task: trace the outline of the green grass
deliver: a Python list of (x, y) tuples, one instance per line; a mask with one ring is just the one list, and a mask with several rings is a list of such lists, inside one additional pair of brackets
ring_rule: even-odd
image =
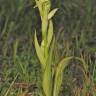
[[(39, 94), (39, 93), (42, 89), (41, 83), (42, 81), (41, 70), (40, 63), (37, 57), (34, 46), (34, 39), (35, 29), (37, 29), (38, 30), (37, 35), (39, 43), (40, 44), (42, 40), (41, 31), (41, 22), (39, 13), (37, 8), (34, 8), (35, 4), (35, 0), (18, 0), (20, 1), (14, 0), (1, 0), (0, 3), (0, 79), (0, 96), (4, 96), (4, 94), (8, 94), (5, 92), (8, 92), (9, 96), (21, 96), (18, 94), (24, 94), (30, 92), (31, 94), (34, 90), (34, 94)], [(55, 47), (53, 50), (53, 54), (55, 54), (52, 58), (54, 64), (57, 64), (63, 57), (74, 56), (82, 58), (85, 62), (88, 67), (87, 74), (87, 84), (85, 85), (83, 69), (84, 69), (80, 61), (76, 60), (72, 60), (69, 65), (65, 69), (63, 77), (63, 82), (60, 95), (63, 96), (80, 96), (78, 95), (84, 96), (84, 92), (89, 93), (91, 92), (92, 96), (96, 96), (96, 87), (95, 89), (96, 83), (96, 30), (96, 11), (95, 13), (96, 7), (95, 5), (96, 1), (94, 0), (62, 0), (52, 0), (52, 9), (57, 8), (58, 8), (58, 10), (53, 19), (54, 25)], [(25, 89), (21, 88), (13, 88), (14, 84), (10, 87), (13, 81), (17, 83), (27, 83), (32, 84), (29, 88)], [(18, 76), (15, 81), (14, 80), (14, 79), (18, 73)], [(87, 86), (85, 90), (85, 88), (80, 88), (83, 86)], [(36, 88), (34, 88), (33, 84), (36, 84)], [(37, 96), (39, 95), (35, 95), (33, 96)], [(9, 90), (10, 92), (7, 91)]]

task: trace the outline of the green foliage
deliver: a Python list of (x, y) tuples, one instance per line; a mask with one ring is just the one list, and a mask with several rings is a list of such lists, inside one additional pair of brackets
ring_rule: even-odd
[[(96, 1), (94, 0), (49, 0), (0, 0), (0, 95), (2, 96), (6, 93), (8, 89), (10, 89), (8, 93), (11, 96), (17, 96), (21, 95), (21, 96), (34, 91), (33, 95), (36, 96), (40, 94), (40, 96), (42, 96), (41, 92), (42, 88), (42, 81), (45, 85), (46, 78), (47, 79), (46, 75), (47, 73), (49, 78), (47, 82), (52, 81), (56, 78), (54, 74), (56, 73), (57, 65), (60, 65), (60, 60), (65, 57), (66, 60), (66, 57), (74, 56), (75, 58), (70, 61), (70, 62), (62, 64), (62, 71), (64, 66), (66, 66), (63, 73), (61, 72), (63, 77), (59, 80), (63, 79), (63, 81), (62, 85), (59, 82), (58, 86), (61, 86), (60, 89), (60, 93), (59, 96), (77, 96), (77, 94), (82, 96), (86, 93), (95, 96), (96, 92), (95, 88), (96, 82), (95, 70), (96, 68), (96, 59), (95, 61), (96, 55), (96, 27), (95, 29), (96, 23), (96, 11), (95, 13), (96, 7), (95, 5)], [(35, 88), (32, 87), (27, 89), (27, 93), (26, 91), (19, 88), (14, 88), (14, 83), (11, 88), (9, 88), (17, 73), (19, 73), (19, 75), (16, 80), (15, 82), (26, 83), (32, 83), (36, 84)], [(33, 44), (34, 38), (34, 28), (36, 28), (35, 40), (36, 45), (34, 45), (39, 47), (36, 49), (36, 53), (35, 52)], [(50, 70), (50, 65), (51, 63), (51, 72), (52, 72), (51, 76), (49, 75), (48, 70)], [(54, 89), (54, 84), (52, 84), (52, 89), (46, 88), (45, 91)], [(36, 55), (37, 52), (39, 55), (39, 61), (37, 59)], [(42, 71), (44, 66), (47, 71)], [(39, 14), (36, 7), (37, 7), (39, 6)], [(40, 61), (42, 65), (40, 66), (39, 62)], [(43, 76), (45, 77), (44, 82), (43, 80)], [(54, 29), (53, 31), (53, 27), (54, 25)], [(46, 68), (48, 65), (48, 69)], [(55, 91), (58, 93), (59, 91)], [(42, 34), (39, 33), (42, 32)], [(43, 54), (44, 56), (41, 55)], [(67, 77), (64, 76), (66, 75)]]
[(57, 72), (53, 74), (55, 74), (54, 87), (53, 96), (59, 96), (62, 82), (63, 78), (63, 71), (66, 67), (67, 65), (68, 67), (68, 62), (72, 59), (74, 58), (72, 57), (69, 57), (65, 58), (62, 60), (61, 61), (57, 66), (56, 71)]
[[(38, 57), (41, 63), (42, 77), (42, 83), (43, 91), (45, 95), (46, 96), (59, 96), (60, 91), (63, 78), (63, 70), (65, 69), (68, 64), (68, 62), (72, 59), (74, 58), (72, 57), (67, 57), (62, 60), (59, 64), (55, 65), (56, 67), (55, 71), (52, 71), (55, 69), (52, 69), (52, 61), (48, 61), (50, 60), (49, 58), (50, 54), (53, 54), (52, 55), (51, 59), (54, 55), (56, 55), (51, 53), (50, 53), (51, 45), (50, 45), (53, 39), (53, 24), (51, 19), (54, 15), (56, 13), (57, 9), (52, 10), (50, 13), (48, 13), (49, 9), (47, 10), (46, 6), (49, 6), (47, 5), (43, 8), (42, 6), (43, 4), (48, 4), (44, 2), (43, 2), (40, 0), (38, 1), (36, 0), (36, 3), (40, 12), (42, 23), (42, 38), (41, 45), (39, 45), (36, 35), (36, 31), (35, 34), (34, 38), (35, 43), (35, 47), (37, 54)], [(83, 63), (84, 65), (83, 65), (86, 70), (85, 66), (87, 64)], [(78, 59), (83, 62), (81, 59), (77, 58), (75, 59)]]

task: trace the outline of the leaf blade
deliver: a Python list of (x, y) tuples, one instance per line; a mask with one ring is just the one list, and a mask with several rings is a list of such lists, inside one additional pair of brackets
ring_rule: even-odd
[(47, 46), (49, 47), (52, 40), (53, 34), (53, 24), (51, 19), (49, 22), (48, 34), (47, 41), (48, 41)]
[(66, 67), (68, 64), (68, 62), (74, 57), (69, 57), (65, 58), (62, 60), (61, 61), (58, 65), (56, 69), (55, 79), (54, 83), (55, 81), (54, 86), (53, 96), (58, 96), (59, 94), (62, 82), (63, 75), (62, 77), (63, 73), (63, 71)]
[(52, 10), (48, 15), (48, 20), (49, 20), (54, 16), (58, 9), (59, 8), (56, 8)]
[(39, 44), (37, 39), (36, 32), (35, 33), (34, 39), (35, 43), (35, 46), (36, 52), (40, 62), (41, 63), (43, 68), (44, 68), (45, 64), (45, 62), (44, 53)]

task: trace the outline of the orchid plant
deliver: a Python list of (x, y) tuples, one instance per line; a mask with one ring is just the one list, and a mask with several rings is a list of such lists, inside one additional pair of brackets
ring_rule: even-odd
[(34, 7), (38, 7), (41, 18), (41, 24), (42, 40), (40, 45), (38, 42), (38, 40), (36, 34), (36, 30), (35, 33), (34, 40), (36, 52), (40, 62), (42, 70), (42, 84), (43, 92), (42, 96), (59, 96), (60, 91), (62, 82), (63, 75), (63, 71), (64, 69), (68, 64), (68, 62), (74, 57), (67, 57), (62, 60), (61, 60), (59, 64), (56, 64), (56, 67), (52, 68), (52, 58), (51, 58), (53, 54), (52, 55), (51, 48), (52, 42), (54, 41), (53, 24), (52, 18), (58, 9), (59, 8), (56, 8), (52, 10), (51, 9), (51, 1), (49, 0), (35, 0), (36, 4), (37, 5)]

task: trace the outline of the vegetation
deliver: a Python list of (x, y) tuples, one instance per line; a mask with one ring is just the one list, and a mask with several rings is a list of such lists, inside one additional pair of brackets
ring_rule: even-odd
[(1, 0), (0, 3), (0, 96), (95, 96), (96, 94), (96, 27), (95, 29), (96, 21), (96, 13), (95, 11), (96, 7), (95, 5), (96, 1), (94, 0), (66, 0), (17, 0)]

